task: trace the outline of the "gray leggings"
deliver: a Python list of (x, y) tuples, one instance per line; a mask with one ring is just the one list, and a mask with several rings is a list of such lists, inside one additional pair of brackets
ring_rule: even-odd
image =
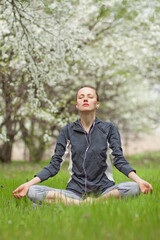
[[(83, 200), (82, 197), (81, 197), (75, 193), (69, 190), (56, 189), (42, 185), (34, 185), (30, 187), (27, 195), (30, 200), (35, 203), (38, 202), (41, 204), (44, 198), (45, 198), (49, 191), (53, 191), (58, 192), (67, 197), (79, 200)], [(118, 189), (119, 192), (122, 197), (126, 197), (130, 196), (134, 197), (139, 195), (140, 194), (140, 190), (138, 184), (130, 181), (131, 182), (123, 182), (115, 185), (109, 188), (103, 192), (100, 196), (102, 196), (114, 189)]]

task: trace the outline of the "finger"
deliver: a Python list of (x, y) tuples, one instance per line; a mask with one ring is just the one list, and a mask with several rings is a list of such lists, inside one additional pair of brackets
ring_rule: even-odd
[(153, 191), (152, 185), (150, 183), (150, 193), (154, 192)]
[(13, 195), (15, 198), (17, 194), (13, 193)]
[(13, 193), (15, 193), (19, 191), (19, 187), (12, 192)]
[(16, 198), (18, 198), (18, 194), (14, 194), (12, 195)]
[(17, 189), (12, 192), (12, 193), (16, 193), (17, 191)]
[(149, 190), (152, 194), (152, 190), (149, 188), (148, 187), (145, 191), (146, 194), (150, 193), (149, 192)]
[(19, 199), (21, 197), (18, 196), (15, 198)]
[(142, 189), (141, 191), (143, 194), (147, 194), (148, 190), (145, 188), (146, 189)]
[(18, 194), (13, 194), (14, 197), (18, 199), (23, 197), (21, 195), (17, 193)]
[(147, 188), (147, 192), (151, 191), (149, 192), (152, 193), (153, 189), (151, 184), (148, 184)]
[(140, 191), (144, 194), (145, 194), (145, 190), (143, 189)]
[(19, 199), (19, 196), (18, 195), (14, 195), (15, 198), (18, 199)]
[(18, 199), (20, 199), (24, 196), (18, 195)]

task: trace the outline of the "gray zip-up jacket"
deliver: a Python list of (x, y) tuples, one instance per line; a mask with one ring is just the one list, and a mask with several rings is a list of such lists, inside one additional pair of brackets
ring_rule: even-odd
[(71, 124), (69, 124), (63, 127), (58, 138), (54, 154), (49, 165), (44, 167), (42, 171), (35, 175), (39, 177), (43, 181), (47, 179), (56, 175), (60, 169), (61, 164), (67, 147), (70, 146), (70, 157), (69, 170), (71, 177), (67, 185), (66, 189), (74, 192), (81, 196), (86, 194), (92, 193), (95, 195), (99, 194), (115, 184), (112, 173), (112, 169), (110, 161), (108, 157), (110, 152), (113, 160), (113, 165), (120, 171), (127, 176), (132, 171), (136, 172), (125, 159), (122, 152), (120, 136), (118, 131), (114, 124), (110, 122), (104, 122), (96, 118), (88, 134), (83, 128), (79, 120)]

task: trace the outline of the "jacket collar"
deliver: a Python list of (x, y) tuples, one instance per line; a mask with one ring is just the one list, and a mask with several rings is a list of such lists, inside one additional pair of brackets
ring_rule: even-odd
[[(84, 133), (84, 129), (82, 127), (80, 123), (80, 119), (78, 119), (73, 123), (74, 125), (73, 126), (73, 130), (76, 131)], [(95, 120), (95, 125), (99, 123), (100, 122), (102, 121), (100, 120), (96, 117)]]

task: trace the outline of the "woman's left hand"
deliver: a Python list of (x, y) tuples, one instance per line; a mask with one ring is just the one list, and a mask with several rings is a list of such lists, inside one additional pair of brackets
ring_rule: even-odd
[(142, 193), (146, 194), (150, 191), (151, 194), (153, 190), (153, 189), (151, 184), (143, 180), (142, 180), (138, 182), (139, 187)]

